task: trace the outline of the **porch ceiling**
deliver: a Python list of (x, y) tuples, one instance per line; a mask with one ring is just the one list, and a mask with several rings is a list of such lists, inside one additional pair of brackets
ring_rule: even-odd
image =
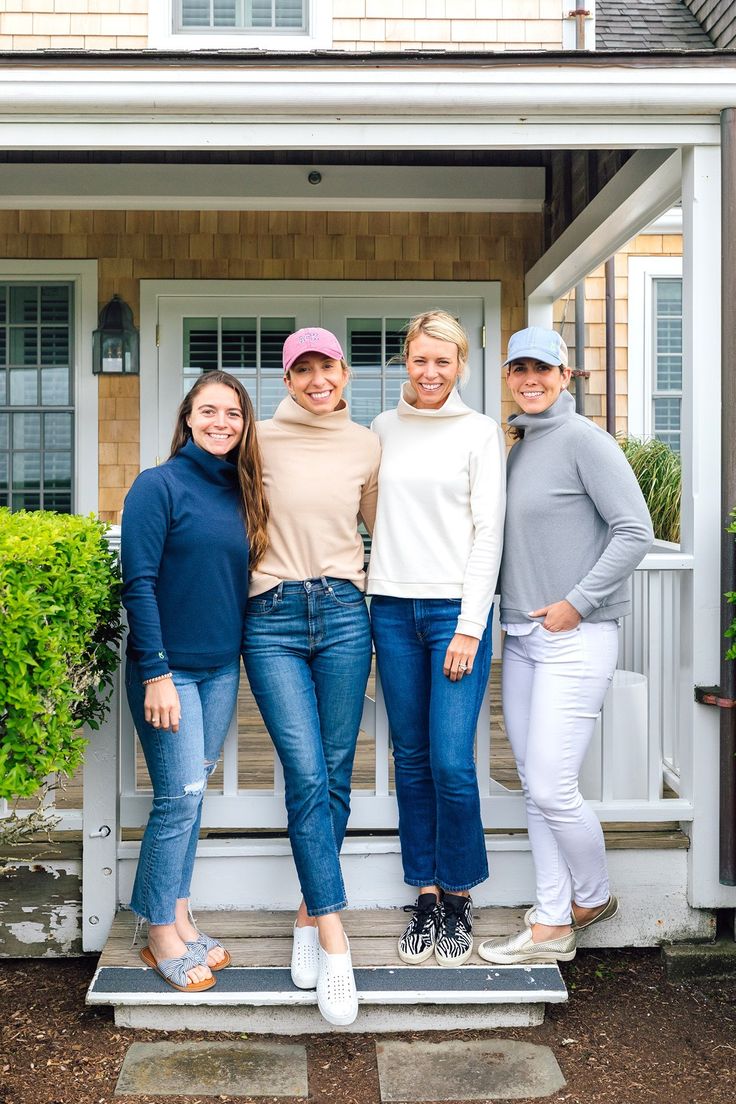
[(431, 210), (522, 212), (541, 212), (545, 197), (545, 167), (468, 167), (444, 166), (438, 171), (408, 165), (380, 166), (332, 165), (321, 161), (311, 165), (153, 164), (0, 164), (0, 208), (20, 209), (60, 207), (81, 209), (348, 210)]

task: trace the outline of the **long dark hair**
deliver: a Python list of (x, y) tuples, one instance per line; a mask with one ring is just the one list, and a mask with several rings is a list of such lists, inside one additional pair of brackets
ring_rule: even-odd
[(254, 409), (247, 392), (242, 384), (235, 376), (220, 370), (213, 370), (204, 373), (198, 378), (179, 406), (171, 446), (170, 458), (176, 455), (193, 436), (186, 420), (191, 416), (195, 398), (203, 388), (212, 384), (221, 384), (230, 388), (237, 395), (244, 420), (244, 430), (239, 445), (228, 454), (228, 458), (234, 461), (237, 469), (243, 513), (250, 546), (250, 566), (255, 568), (264, 555), (267, 545), (267, 527), (269, 508), (263, 487), (261, 456), (256, 434)]

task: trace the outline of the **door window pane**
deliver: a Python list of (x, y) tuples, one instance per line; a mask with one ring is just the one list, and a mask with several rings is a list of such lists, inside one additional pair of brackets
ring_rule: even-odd
[(184, 364), (184, 394), (188, 391), (195, 379), (204, 371), (218, 368), (229, 372), (242, 381), (253, 403), (257, 419), (270, 417), (285, 394), (282, 366), (282, 346), (287, 336), (296, 329), (294, 317), (254, 316), (250, 317), (188, 318), (183, 319)]
[(352, 418), (367, 427), (378, 413), (395, 405), (398, 401), (401, 385), (405, 377), (405, 371), (402, 354), (406, 318), (355, 318), (347, 319), (347, 355), (353, 374), (349, 393)]
[(6, 487), (11, 487), (10, 506), (14, 509), (51, 509), (67, 512), (72, 511), (73, 459), (72, 355), (72, 305), (71, 286), (67, 284), (0, 283), (0, 363), (9, 362), (9, 370), (0, 372), (0, 462), (4, 483), (0, 487), (0, 504), (7, 504)]

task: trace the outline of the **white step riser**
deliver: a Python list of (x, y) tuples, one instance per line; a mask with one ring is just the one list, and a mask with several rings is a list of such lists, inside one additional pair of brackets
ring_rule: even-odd
[(544, 1018), (544, 1004), (519, 1005), (415, 1006), (370, 1006), (361, 1008), (355, 1023), (347, 1027), (335, 1027), (327, 1023), (315, 1007), (265, 1008), (244, 1007), (236, 1008), (210, 1008), (158, 1006), (120, 1006), (115, 1008), (115, 1024), (120, 1027), (174, 1031), (190, 1030), (207, 1031), (225, 1031), (254, 1034), (294, 1035), (324, 1033), (380, 1033), (405, 1031), (462, 1030), (526, 1027), (540, 1026)]

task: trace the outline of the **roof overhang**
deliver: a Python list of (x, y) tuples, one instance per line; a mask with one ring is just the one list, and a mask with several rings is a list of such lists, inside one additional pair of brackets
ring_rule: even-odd
[[(0, 147), (11, 150), (78, 149), (321, 149), (626, 148), (638, 145), (717, 144), (719, 111), (736, 103), (736, 58), (706, 55), (708, 63), (635, 65), (632, 60), (580, 65), (570, 59), (528, 63), (440, 64), (433, 57), (420, 66), (400, 63), (353, 66), (324, 59), (318, 68), (280, 59), (279, 65), (193, 64), (191, 58), (177, 66), (146, 58), (145, 64), (47, 65), (8, 62), (0, 71)], [(639, 141), (636, 126), (650, 128)]]

